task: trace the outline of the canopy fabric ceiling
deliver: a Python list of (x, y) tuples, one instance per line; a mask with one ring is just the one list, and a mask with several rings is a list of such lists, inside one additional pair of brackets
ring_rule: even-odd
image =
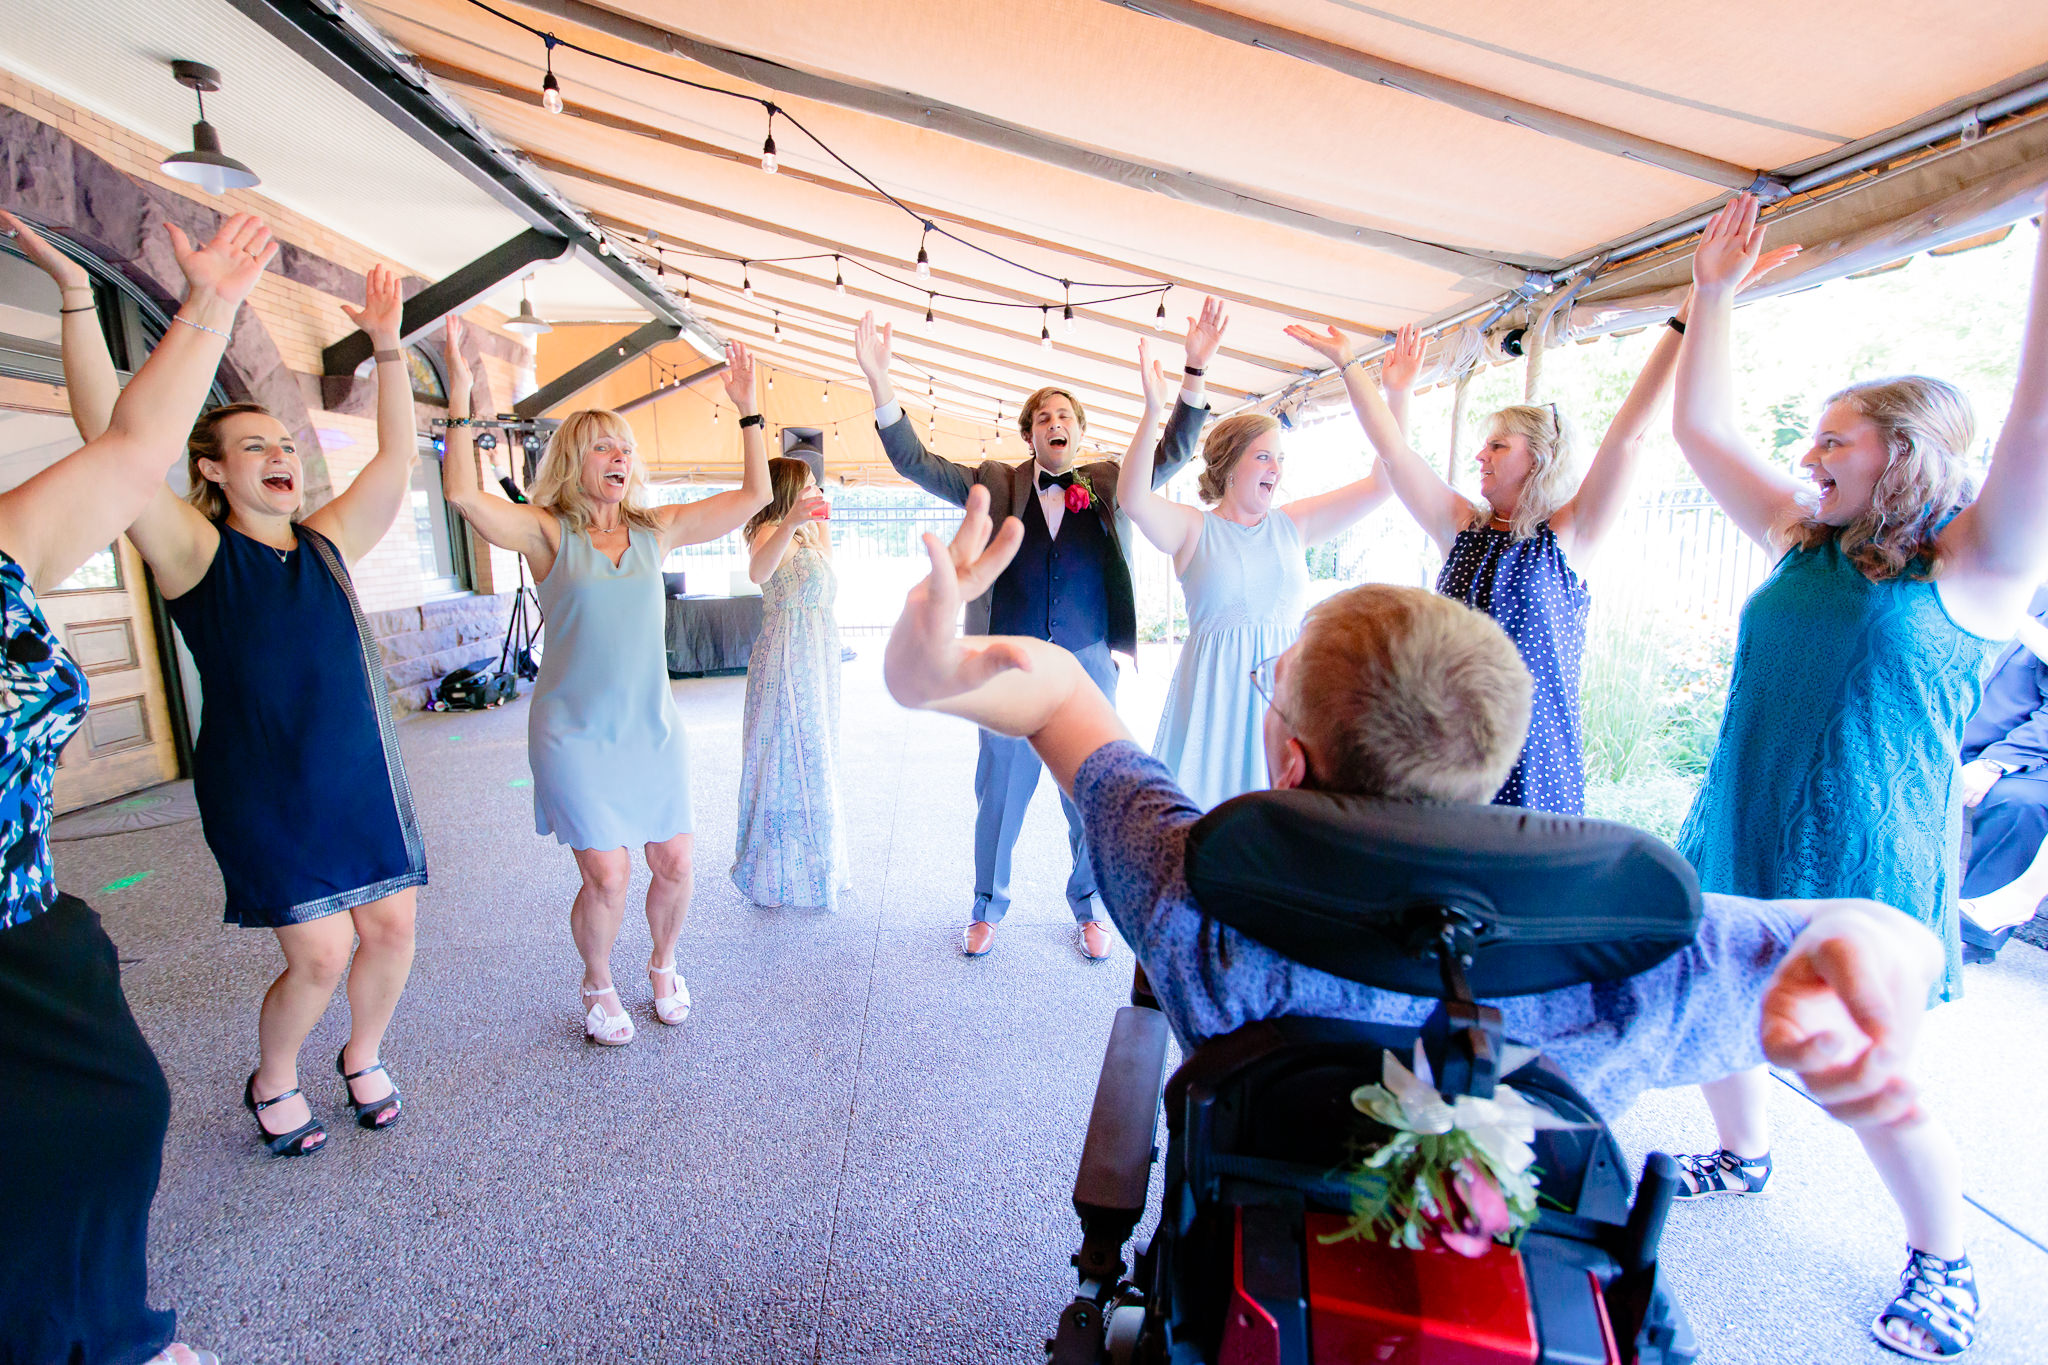
[[(1805, 269), (1856, 268), (1909, 216), (1921, 236), (1939, 231), (1941, 196), (2006, 176), (1998, 211), (2022, 212), (2011, 185), (2048, 160), (2040, 85), (2048, 74), (2048, 6), (2029, 0), (1936, 7), (1904, 0), (1724, 1), (1681, 9), (1598, 0), (1221, 0), (845, 0), (737, 5), (717, 0), (490, 0), (355, 0), (354, 6), (430, 79), (634, 253), (658, 231), (669, 282), (714, 329), (747, 340), (782, 371), (856, 383), (850, 330), (867, 308), (897, 325), (903, 396), (988, 424), (1041, 383), (1069, 382), (1090, 407), (1099, 444), (1120, 445), (1137, 415), (1136, 343), (1153, 332), (1157, 294), (1095, 303), (1102, 296), (1166, 282), (1172, 332), (1208, 292), (1231, 299), (1234, 323), (1209, 379), (1220, 407), (1298, 395), (1321, 362), (1280, 334), (1290, 320), (1333, 323), (1373, 343), (1398, 324), (1531, 320), (1570, 288), (1581, 307), (1557, 314), (1575, 325), (1623, 325), (1683, 280), (1686, 236), (1648, 255), (1625, 245), (1658, 227), (1686, 223), (1762, 172), (1786, 181), (1952, 112), (2018, 90), (2014, 106), (1910, 175), (1888, 166), (1796, 196), (1782, 208), (1837, 243)], [(630, 294), (549, 294), (546, 268), (533, 294), (556, 321), (633, 321)], [(728, 98), (558, 46), (551, 57), (567, 108), (552, 116), (539, 103), (546, 47), (538, 34), (745, 98)], [(1003, 258), (933, 235), (929, 281), (912, 274), (922, 217)], [(777, 103), (778, 175), (760, 171), (765, 99)], [(654, 373), (694, 373), (702, 365), (680, 345), (658, 351)], [(173, 9), (249, 10), (276, 0), (171, 0)], [(1074, 280), (1076, 328), (1062, 328), (1063, 280)], [(360, 206), (336, 203), (331, 222), (361, 218)]]

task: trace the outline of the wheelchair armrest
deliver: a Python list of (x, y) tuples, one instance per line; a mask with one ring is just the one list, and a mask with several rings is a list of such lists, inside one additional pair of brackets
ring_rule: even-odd
[(1073, 1196), (1075, 1206), (1086, 1224), (1092, 1214), (1129, 1214), (1125, 1234), (1142, 1214), (1146, 1200), (1169, 1033), (1164, 1016), (1156, 1010), (1126, 1005), (1117, 1011), (1100, 1073)]

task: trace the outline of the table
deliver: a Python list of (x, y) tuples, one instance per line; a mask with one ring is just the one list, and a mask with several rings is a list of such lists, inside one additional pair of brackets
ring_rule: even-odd
[(763, 598), (758, 595), (731, 597), (698, 594), (666, 598), (665, 644), (670, 677), (692, 676), (728, 672), (745, 672), (751, 648), (763, 625)]

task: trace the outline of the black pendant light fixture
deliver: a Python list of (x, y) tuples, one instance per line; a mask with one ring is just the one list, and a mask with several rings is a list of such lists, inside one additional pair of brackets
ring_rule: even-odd
[(528, 297), (527, 286), (530, 275), (521, 279), (521, 301), (518, 313), (501, 325), (506, 329), (530, 337), (553, 331), (551, 325), (535, 313)]
[(221, 89), (221, 73), (209, 66), (188, 60), (174, 60), (171, 67), (178, 82), (193, 90), (198, 98), (199, 120), (193, 126), (193, 151), (174, 154), (163, 161), (160, 168), (165, 174), (196, 185), (212, 194), (219, 195), (230, 189), (249, 189), (261, 183), (259, 177), (246, 166), (223, 153), (217, 130), (205, 119), (204, 94)]

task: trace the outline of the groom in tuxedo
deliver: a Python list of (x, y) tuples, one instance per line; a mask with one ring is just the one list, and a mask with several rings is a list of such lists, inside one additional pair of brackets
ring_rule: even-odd
[[(1018, 423), (1033, 458), (1015, 466), (992, 460), (970, 466), (941, 459), (926, 449), (895, 398), (890, 378), (893, 332), (869, 313), (856, 331), (856, 354), (873, 394), (879, 437), (895, 470), (944, 502), (964, 507), (974, 484), (988, 487), (992, 517), (1017, 516), (1026, 527), (1023, 547), (1002, 575), (965, 609), (968, 633), (1026, 636), (1049, 641), (1071, 651), (1104, 694), (1114, 701), (1117, 673), (1112, 651), (1135, 653), (1136, 626), (1126, 520), (1116, 504), (1117, 464), (1103, 459), (1076, 466), (1087, 423), (1082, 403), (1062, 387), (1041, 388), (1025, 401)], [(1038, 786), (1043, 766), (1028, 742), (981, 729), (976, 774), (975, 899), (962, 944), (966, 956), (980, 956), (991, 949), (995, 927), (1010, 906), (1011, 856), (1026, 810)], [(1161, 486), (1193, 456), (1207, 418), (1203, 374), (1219, 345), (1228, 316), (1213, 297), (1188, 325), (1184, 387), (1158, 444), (1151, 484)], [(1065, 893), (1079, 927), (1078, 950), (1092, 961), (1108, 957), (1109, 941), (1079, 811), (1063, 796), (1073, 865)]]

